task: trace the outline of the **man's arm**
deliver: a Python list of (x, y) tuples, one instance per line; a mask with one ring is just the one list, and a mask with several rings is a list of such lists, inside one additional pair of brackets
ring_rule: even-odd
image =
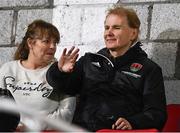
[(144, 106), (142, 112), (139, 113), (133, 116), (127, 118), (127, 120), (131, 123), (132, 127), (136, 129), (151, 128), (162, 129), (166, 121), (167, 117), (166, 106), (166, 102), (164, 86), (163, 78), (162, 74), (161, 69), (160, 67), (155, 67), (147, 76), (145, 79), (143, 95), (143, 100)]
[(65, 90), (66, 86), (66, 84), (65, 84), (68, 80), (69, 77), (70, 79), (70, 73), (61, 72), (58, 67), (58, 62), (55, 62), (55, 63), (51, 65), (46, 74), (46, 77), (47, 81), (51, 87), (52, 86), (54, 88), (59, 88), (63, 90)]

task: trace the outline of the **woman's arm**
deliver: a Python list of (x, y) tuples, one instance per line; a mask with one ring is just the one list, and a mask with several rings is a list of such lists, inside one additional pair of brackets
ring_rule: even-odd
[(50, 118), (57, 119), (61, 119), (67, 121), (67, 122), (71, 122), (73, 117), (76, 105), (76, 98), (71, 96), (69, 96), (63, 99), (59, 102), (59, 107), (52, 113), (47, 116)]

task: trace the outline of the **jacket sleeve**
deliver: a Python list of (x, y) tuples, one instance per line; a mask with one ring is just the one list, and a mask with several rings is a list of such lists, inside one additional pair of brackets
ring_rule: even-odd
[(145, 79), (143, 93), (143, 108), (142, 112), (139, 113), (127, 118), (127, 120), (131, 123), (132, 127), (136, 129), (151, 128), (155, 128), (161, 130), (163, 127), (166, 121), (167, 117), (166, 106), (166, 102), (164, 86), (163, 78), (162, 74), (161, 69), (160, 67), (155, 67), (152, 71), (147, 74)]
[(48, 70), (46, 76), (47, 81), (53, 88), (57, 88), (64, 93), (70, 95), (74, 95), (78, 94), (81, 88), (82, 75), (83, 67), (83, 58), (81, 57), (76, 63), (74, 67), (73, 72), (69, 73), (67, 73), (59, 71), (58, 66), (58, 62), (56, 62), (53, 64), (51, 66)]
[(60, 88), (61, 90), (65, 90), (66, 86), (67, 85), (63, 83), (66, 83), (68, 78), (70, 77), (67, 77), (71, 74), (67, 73), (66, 73), (59, 71), (58, 66), (58, 62), (55, 62), (55, 63), (51, 65), (46, 74), (46, 77), (47, 81), (49, 84), (50, 85), (54, 88)]

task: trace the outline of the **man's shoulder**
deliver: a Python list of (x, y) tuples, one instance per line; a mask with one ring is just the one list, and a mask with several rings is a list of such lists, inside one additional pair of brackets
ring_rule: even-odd
[(86, 54), (82, 57), (92, 57), (96, 56), (103, 55), (105, 56), (108, 52), (107, 48), (103, 48), (98, 51), (96, 52), (90, 52), (84, 53)]
[(151, 69), (152, 69), (156, 68), (161, 69), (160, 65), (156, 62), (153, 60), (149, 58), (145, 58), (143, 61), (144, 66), (146, 66), (146, 68)]

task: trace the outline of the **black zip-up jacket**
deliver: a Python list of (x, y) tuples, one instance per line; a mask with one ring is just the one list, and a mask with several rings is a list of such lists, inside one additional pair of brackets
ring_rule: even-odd
[(162, 73), (160, 67), (152, 61), (148, 59), (146, 54), (140, 47), (140, 41), (136, 45), (131, 48), (122, 56), (115, 58), (111, 57), (109, 51), (105, 48), (101, 50), (96, 54), (88, 53), (79, 59), (76, 64), (72, 73), (63, 73), (58, 70), (57, 62), (53, 64), (50, 68), (47, 73), (47, 80), (51, 86), (60, 88), (64, 92), (70, 94), (79, 94), (80, 96), (79, 103), (75, 112), (73, 122), (74, 123), (87, 129), (91, 131), (94, 131), (105, 128), (111, 128), (112, 126), (119, 117), (122, 117), (128, 120), (134, 129), (154, 128), (161, 129), (164, 125), (167, 117), (166, 108), (166, 102), (164, 86)]
[[(20, 113), (14, 113), (16, 114), (6, 111), (4, 111), (0, 109), (0, 132), (12, 132), (16, 131), (16, 129), (20, 121)], [(0, 88), (0, 100), (7, 99), (14, 101), (15, 101), (14, 97), (13, 96), (9, 90), (7, 89)]]

